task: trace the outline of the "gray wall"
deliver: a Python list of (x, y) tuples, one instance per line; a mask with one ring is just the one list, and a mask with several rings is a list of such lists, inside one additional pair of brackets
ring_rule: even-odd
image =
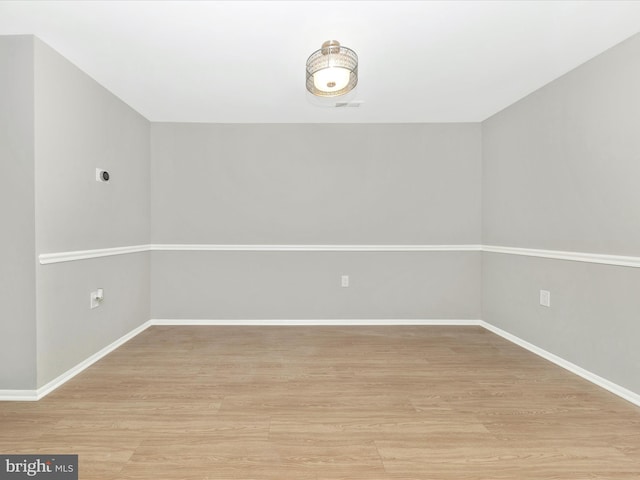
[(274, 125), (158, 124), (152, 125), (152, 242), (157, 243), (275, 244), (435, 244), (480, 243), (480, 126), (476, 124), (357, 125), (287, 124)]
[[(480, 319), (480, 278), (481, 252), (171, 252), (152, 252), (152, 318), (183, 318), (264, 319)], [(341, 288), (340, 277), (343, 273), (350, 275), (350, 287)]]
[[(149, 140), (149, 122), (45, 44), (35, 39), (35, 130), (36, 246), (38, 254), (45, 253), (102, 248), (150, 243), (149, 173), (150, 165)], [(37, 266), (38, 387), (44, 384), (149, 319), (149, 252), (99, 259)], [(105, 301), (99, 309), (89, 310), (90, 292), (100, 287), (104, 289)], [(95, 167), (107, 169), (112, 175), (109, 184), (95, 182)]]
[[(483, 280), (484, 320), (495, 325), (569, 361), (635, 392), (640, 392), (640, 355), (639, 351), (640, 328), (640, 273), (638, 269), (540, 258), (485, 253), (483, 260)], [(540, 288), (552, 291), (551, 308), (540, 307), (538, 294)]]
[[(638, 133), (640, 124), (640, 35), (636, 35), (487, 120), (483, 124), (483, 244), (640, 256), (640, 137)], [(483, 260), (484, 320), (634, 391), (640, 392), (639, 306), (637, 296), (640, 291), (640, 269), (580, 264), (560, 260), (528, 259), (498, 254), (485, 254)], [(538, 289), (552, 290), (551, 309), (539, 306)]]
[[(37, 249), (39, 253), (57, 252), (143, 244), (149, 243), (150, 216), (149, 171), (149, 122), (144, 118), (44, 43), (35, 39), (35, 89)], [(107, 169), (111, 175), (109, 183), (98, 183), (95, 179), (95, 168)]]
[[(152, 243), (193, 244), (478, 244), (480, 239), (480, 128), (478, 124), (384, 125), (262, 125), (152, 124)], [(154, 252), (152, 266), (152, 317), (163, 318), (478, 318), (480, 311), (480, 255), (472, 253), (386, 253), (232, 252)], [(339, 283), (341, 274), (350, 274), (353, 286), (343, 290)]]
[[(42, 386), (140, 325), (149, 319), (149, 253), (140, 253), (40, 266), (38, 276), (38, 386)], [(104, 287), (105, 299), (101, 307), (89, 310), (89, 292), (97, 287)]]
[(2, 221), (2, 233), (0, 237), (1, 272), (0, 277), (0, 389), (34, 389), (36, 382), (36, 351), (35, 269), (34, 165), (33, 128), (33, 36), (0, 36), (0, 176), (2, 183), (0, 190), (0, 217)]
[(488, 244), (626, 255), (640, 255), (640, 198), (638, 183), (640, 176), (640, 97), (638, 86), (640, 82), (640, 35), (636, 35), (483, 122), (483, 242)]

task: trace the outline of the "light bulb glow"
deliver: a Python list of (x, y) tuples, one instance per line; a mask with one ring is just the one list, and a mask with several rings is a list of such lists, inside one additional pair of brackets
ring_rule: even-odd
[(321, 91), (328, 92), (335, 92), (343, 89), (348, 85), (350, 78), (350, 70), (340, 67), (331, 67), (320, 70), (313, 75), (313, 81), (315, 88)]

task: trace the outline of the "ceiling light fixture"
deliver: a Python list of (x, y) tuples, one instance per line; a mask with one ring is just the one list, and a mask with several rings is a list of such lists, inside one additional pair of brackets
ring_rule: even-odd
[(354, 89), (358, 82), (358, 56), (354, 51), (346, 47), (341, 46), (339, 41), (333, 40), (325, 41), (321, 48), (310, 55), (306, 63), (306, 89), (314, 95), (322, 97), (332, 97), (344, 95)]

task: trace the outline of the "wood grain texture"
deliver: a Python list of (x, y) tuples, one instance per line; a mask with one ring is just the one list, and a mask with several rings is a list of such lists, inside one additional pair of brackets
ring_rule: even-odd
[(147, 330), (39, 402), (7, 402), (0, 404), (0, 453), (78, 453), (82, 480), (185, 479), (299, 480), (530, 479), (640, 479), (640, 409), (623, 400), (479, 327), (266, 327), (156, 326)]

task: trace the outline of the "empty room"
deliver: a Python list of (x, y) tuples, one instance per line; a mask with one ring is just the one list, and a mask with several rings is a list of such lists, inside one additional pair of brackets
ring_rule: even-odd
[(640, 479), (640, 1), (0, 1), (0, 466), (0, 480), (30, 478), (101, 480), (345, 480)]

